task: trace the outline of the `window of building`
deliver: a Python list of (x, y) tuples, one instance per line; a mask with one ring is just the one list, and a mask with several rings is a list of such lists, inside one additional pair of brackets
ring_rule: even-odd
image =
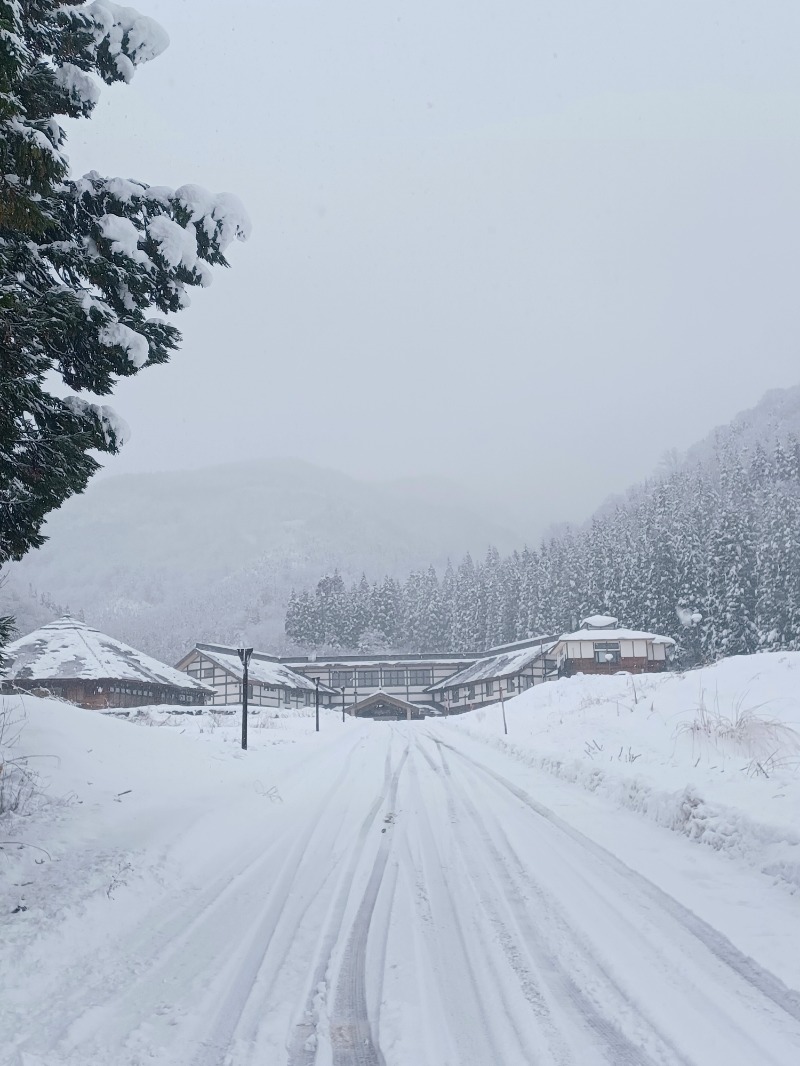
[(354, 683), (354, 672), (351, 670), (334, 670), (332, 673), (332, 686), (338, 688), (343, 688), (352, 687)]
[(432, 683), (432, 671), (430, 668), (412, 669), (409, 670), (409, 681), (411, 686), (430, 686)]
[(204, 667), (201, 672), (202, 678), (213, 677), (214, 673), (214, 667)]
[(467, 687), (467, 698), (470, 700), (474, 699), (475, 695), (475, 685), (470, 683)]
[(459, 687), (456, 687), (451, 690), (451, 700), (455, 702), (459, 699), (460, 695), (460, 691)]
[(376, 669), (370, 670), (359, 670), (357, 675), (359, 687), (376, 688), (380, 688), (380, 671)]
[(515, 692), (515, 678), (507, 678), (507, 692)]
[(311, 705), (311, 692), (306, 690), (304, 694), (305, 698), (305, 706), (308, 706), (307, 707)]
[(620, 646), (619, 642), (595, 642), (594, 647), (594, 658), (597, 663), (608, 664), (618, 662), (620, 658)]
[(494, 689), (494, 684), (493, 680), (486, 680), (484, 683), (484, 692), (485, 696), (492, 696)]
[(384, 686), (388, 686), (401, 687), (406, 685), (406, 670), (394, 668), (392, 669), (383, 669)]

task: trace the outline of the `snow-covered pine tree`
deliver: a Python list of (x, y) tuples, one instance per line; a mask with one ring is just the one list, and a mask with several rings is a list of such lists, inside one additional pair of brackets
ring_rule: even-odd
[(318, 639), (315, 643), (330, 647), (347, 647), (347, 619), (348, 597), (346, 587), (339, 571), (335, 570), (333, 575), (324, 576), (318, 583), (315, 590), (316, 612), (319, 619)]
[(456, 578), (451, 562), (448, 558), (440, 586), (439, 611), (442, 641), (442, 648), (446, 651), (456, 651), (460, 649), (455, 632), (455, 612)]
[(479, 598), (478, 613), (478, 628), (482, 630), (480, 647), (489, 648), (502, 643), (502, 619), (503, 611), (501, 577), (501, 557), (496, 547), (489, 545), (482, 568), (482, 593)]
[[(368, 632), (373, 633), (374, 627), (372, 617), (372, 599), (371, 588), (364, 573), (358, 583), (353, 583), (349, 591), (344, 616), (344, 631), (341, 636), (343, 646), (356, 649), (360, 647), (362, 635)], [(375, 644), (374, 639), (369, 642)]]
[(374, 584), (371, 591), (371, 625), (373, 629), (383, 635), (384, 643), (387, 647), (395, 647), (398, 641), (402, 623), (401, 614), (402, 593), (399, 584), (392, 578), (386, 577), (380, 585)]
[(316, 646), (323, 643), (323, 637), (318, 602), (306, 591), (297, 596), (293, 589), (287, 610), (285, 621), (285, 632), (288, 637), (304, 647)]
[[(213, 265), (227, 265), (224, 253), (230, 241), (248, 237), (249, 219), (234, 196), (210, 194), (194, 184), (172, 189), (91, 173), (77, 180), (70, 177), (60, 116), (89, 118), (99, 98), (95, 75), (107, 83), (130, 81), (137, 66), (161, 54), (169, 40), (155, 21), (107, 0), (84, 5), (73, 0), (0, 0), (0, 565), (44, 541), (40, 531), (46, 515), (74, 493), (82, 492), (98, 464), (90, 451), (117, 452), (127, 429), (110, 407), (87, 401), (80, 393), (109, 396), (119, 378), (134, 375), (145, 366), (165, 362), (180, 343), (180, 333), (162, 317), (188, 305), (187, 287), (208, 285)], [(54, 379), (64, 383), (66, 396), (52, 392)]]
[(441, 594), (438, 576), (434, 567), (430, 566), (422, 576), (421, 589), (423, 598), (419, 615), (419, 647), (422, 652), (429, 652), (442, 648), (443, 631), (441, 600)]

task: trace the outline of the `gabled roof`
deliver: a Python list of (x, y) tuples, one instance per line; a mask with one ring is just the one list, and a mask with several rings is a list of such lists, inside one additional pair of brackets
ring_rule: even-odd
[(421, 667), (427, 667), (439, 664), (456, 667), (472, 660), (477, 656), (473, 654), (456, 655), (452, 654), (420, 653), (421, 654), (387, 652), (379, 654), (320, 654), (316, 656), (283, 656), (276, 660), (298, 668), (312, 668), (316, 666), (333, 667), (342, 667), (352, 669), (386, 666), (413, 666), (417, 664)]
[(383, 704), (395, 707), (399, 711), (405, 714), (418, 715), (423, 712), (430, 714), (436, 713), (436, 709), (431, 705), (413, 703), (399, 696), (381, 690), (377, 690), (350, 707), (350, 713), (356, 716), (379, 704)]
[(625, 640), (643, 640), (654, 643), (663, 644), (676, 644), (671, 637), (641, 631), (619, 628), (617, 629), (604, 629), (590, 630), (582, 629), (559, 637), (558, 643), (569, 641), (599, 642)]
[[(269, 686), (314, 692), (316, 687), (313, 681), (293, 670), (289, 666), (275, 658), (262, 653), (254, 652), (249, 661), (248, 670), (249, 681)], [(201, 655), (238, 680), (243, 679), (243, 667), (236, 649), (215, 645), (197, 644), (195, 650)], [(332, 693), (336, 691), (320, 682), (319, 688), (321, 692)], [(187, 663), (191, 653), (180, 660), (181, 664)]]
[(542, 637), (537, 643), (526, 642), (527, 646), (480, 659), (455, 674), (428, 688), (426, 692), (434, 692), (487, 679), (502, 678), (515, 675), (550, 650), (555, 644), (552, 638)]
[(113, 680), (162, 685), (196, 691), (209, 692), (208, 688), (186, 674), (151, 657), (114, 638), (100, 632), (75, 618), (64, 616), (7, 645), (4, 651), (8, 664), (4, 676), (16, 681), (89, 680)]

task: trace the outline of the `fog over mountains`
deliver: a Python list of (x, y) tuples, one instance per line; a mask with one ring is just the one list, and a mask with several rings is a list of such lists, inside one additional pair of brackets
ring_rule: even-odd
[(371, 483), (295, 460), (269, 460), (192, 471), (128, 475), (94, 480), (85, 494), (71, 499), (47, 522), (48, 543), (11, 567), (0, 597), (23, 633), (67, 608), (95, 626), (169, 662), (176, 659), (197, 640), (246, 641), (260, 648), (277, 650), (284, 646), (283, 623), (285, 604), (292, 587), (305, 588), (336, 567), (348, 578), (406, 572), (417, 565), (444, 565), (449, 555), (484, 551), (490, 542), (510, 551), (525, 539), (527, 523), (483, 488), (477, 494), (439, 479), (410, 479), (387, 483)]
[[(337, 567), (348, 582), (359, 577), (406, 576), (411, 569), (458, 560), (467, 550), (481, 557), (490, 543), (502, 553), (538, 542), (547, 523), (558, 523), (559, 515), (536, 515), (535, 474), (514, 500), (505, 500), (487, 484), (464, 487), (439, 479), (421, 478), (382, 483), (367, 482), (295, 460), (275, 459), (191, 471), (128, 475), (95, 480), (84, 495), (73, 498), (47, 522), (48, 543), (8, 569), (6, 585), (0, 591), (0, 608), (16, 615), (19, 631), (24, 633), (68, 608), (99, 628), (170, 663), (196, 641), (246, 642), (268, 651), (286, 648), (283, 622), (288, 593), (312, 586)], [(800, 435), (800, 386), (768, 392), (756, 406), (715, 430), (685, 454), (665, 456), (664, 469), (701, 463), (721, 438), (746, 452), (793, 432)]]

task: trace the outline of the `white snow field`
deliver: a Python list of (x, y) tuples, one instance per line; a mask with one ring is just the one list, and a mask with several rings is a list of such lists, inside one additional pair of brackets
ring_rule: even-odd
[[(26, 717), (17, 745), (2, 758), (33, 757), (46, 789), (26, 810), (0, 817), (0, 1062), (24, 1066), (496, 1066), (795, 1066), (800, 1060), (800, 896), (791, 877), (763, 870), (749, 849), (706, 847), (625, 798), (639, 793), (663, 810), (670, 790), (692, 793), (717, 811), (730, 802), (730, 836), (753, 824), (773, 832), (766, 848), (784, 847), (789, 870), (798, 786), (787, 755), (780, 778), (742, 771), (729, 755), (725, 777), (681, 748), (687, 736), (667, 714), (704, 678), (726, 706), (728, 682), (741, 694), (743, 674), (761, 672), (764, 689), (790, 695), (800, 656), (771, 656), (687, 675), (645, 679), (646, 698), (616, 715), (628, 678), (575, 679), (542, 687), (506, 704), (511, 748), (505, 748), (499, 706), (451, 720), (395, 724), (346, 721), (324, 711), (318, 736), (312, 717), (252, 718), (248, 752), (238, 749), (239, 717), (144, 714), (138, 724), (32, 697), (3, 699), (6, 717)], [(605, 759), (628, 725), (635, 762)], [(591, 789), (581, 763), (603, 775)], [(594, 757), (580, 753), (595, 740)]]

